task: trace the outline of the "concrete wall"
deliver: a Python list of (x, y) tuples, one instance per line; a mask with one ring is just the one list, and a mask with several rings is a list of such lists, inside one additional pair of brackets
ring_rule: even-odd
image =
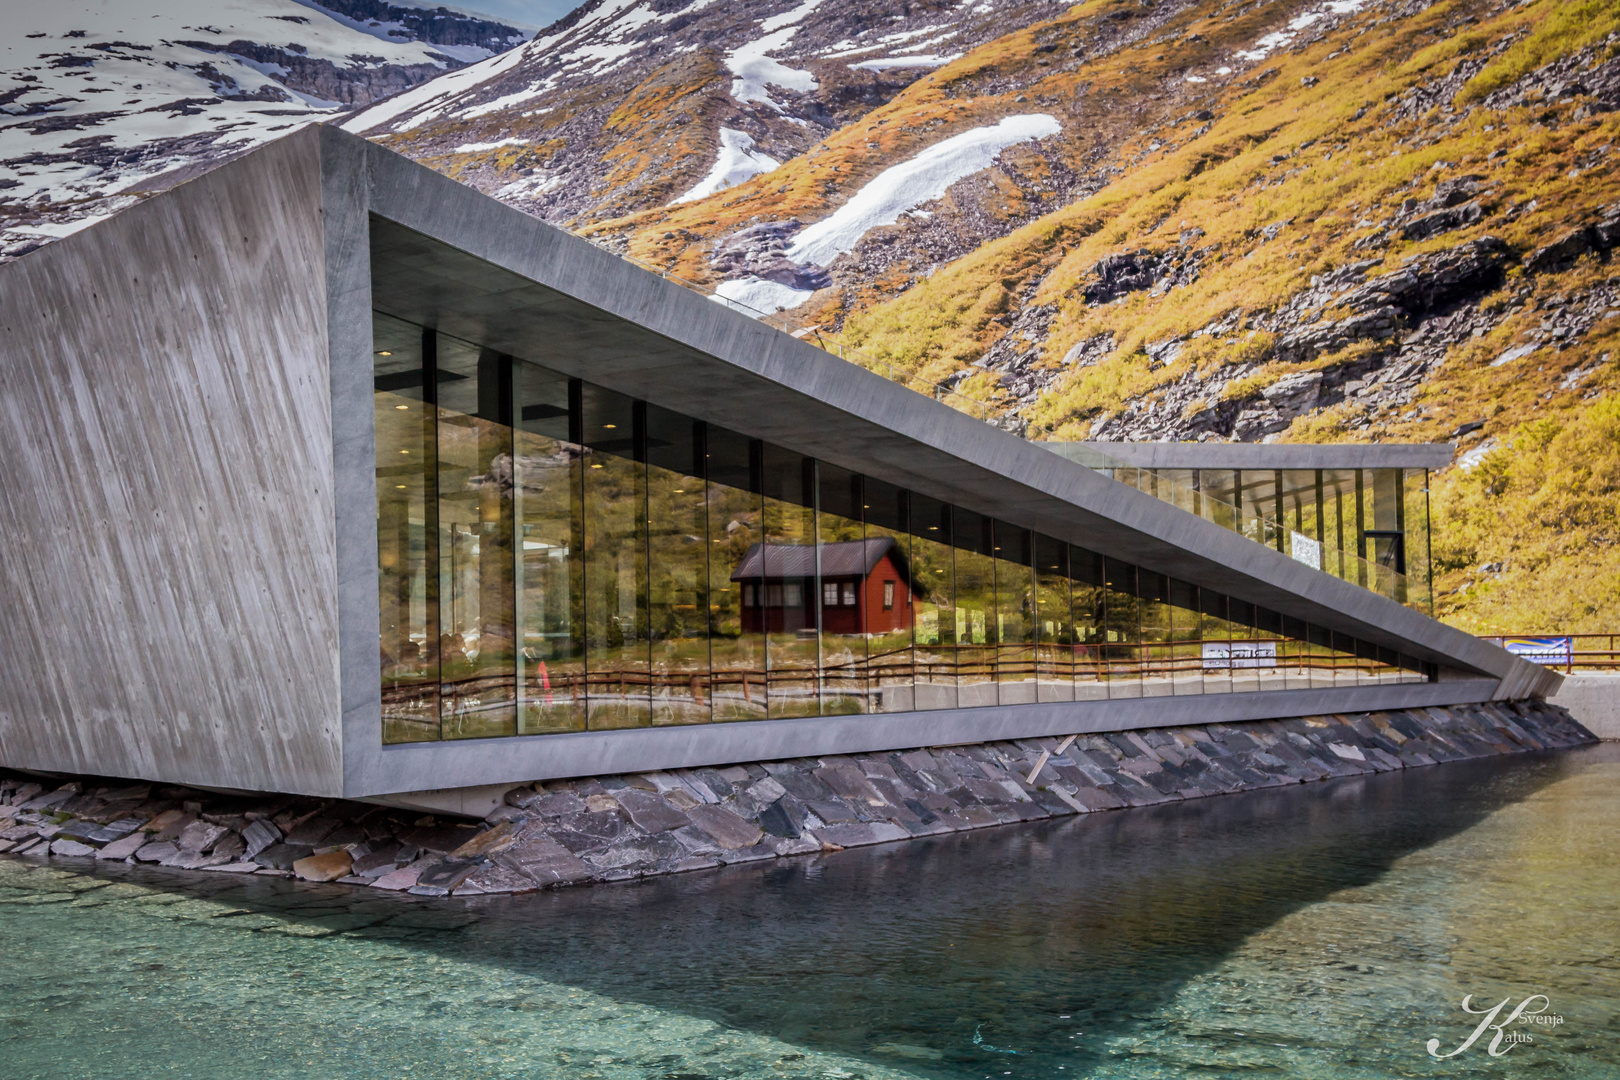
[(1620, 673), (1579, 673), (1566, 676), (1556, 694), (1548, 698), (1549, 702), (1567, 709), (1572, 716), (1595, 735), (1604, 740), (1620, 740)]
[(328, 391), (319, 164), (313, 130), (260, 151), (0, 269), (0, 725), (0, 761), (12, 766), (314, 793), (340, 788), (331, 426)]

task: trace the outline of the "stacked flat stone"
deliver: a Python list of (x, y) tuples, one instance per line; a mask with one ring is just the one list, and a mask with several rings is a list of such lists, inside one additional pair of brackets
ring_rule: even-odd
[(1049, 818), (1460, 760), (1565, 748), (1595, 741), (1566, 711), (1537, 700), (1135, 731), (800, 759), (518, 785), (483, 822), (448, 821), (365, 803), (294, 796), (232, 797), (161, 784), (93, 788), (76, 779), (50, 788), (27, 775), (0, 777), (0, 851), (28, 857), (115, 860), (199, 871), (287, 876), (435, 896), (521, 892), (583, 882), (625, 880)]

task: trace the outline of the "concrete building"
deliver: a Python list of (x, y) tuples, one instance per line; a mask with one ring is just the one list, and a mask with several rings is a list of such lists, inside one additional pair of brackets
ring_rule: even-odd
[[(364, 798), (566, 776), (1115, 729), (1515, 699), (1551, 693), (1559, 677), (1433, 620), (1413, 597), (1358, 534), (1323, 558), (1327, 501), (1302, 518), (1279, 481), (1268, 517), (1239, 477), (1228, 522), (1214, 487), (1178, 485), (1168, 463), (1127, 483), (907, 390), (371, 144), (331, 128), (307, 128), (0, 269), (0, 541), (1, 765)], [(746, 619), (737, 569), (755, 544), (807, 547), (887, 538), (916, 584), (905, 623), (836, 628), (815, 614), (793, 629)], [(801, 604), (829, 601), (814, 557), (798, 581)]]

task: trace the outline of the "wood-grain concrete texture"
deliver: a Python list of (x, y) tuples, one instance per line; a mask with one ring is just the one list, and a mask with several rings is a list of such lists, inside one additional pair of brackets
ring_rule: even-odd
[[(0, 269), (1, 538), (8, 556), (0, 562), (0, 764), (354, 797), (559, 776), (1162, 725), (1538, 696), (1556, 687), (1558, 676), (1368, 591), (1337, 580), (772, 329), (379, 147), (332, 128), (308, 128)], [(907, 713), (384, 747), (381, 743), (371, 313), (374, 308), (829, 461), (1440, 665), (1440, 682)]]
[(0, 269), (0, 699), (0, 761), (13, 766), (335, 795), (340, 780), (331, 423), (328, 386), (320, 163), (313, 133), (265, 149)]

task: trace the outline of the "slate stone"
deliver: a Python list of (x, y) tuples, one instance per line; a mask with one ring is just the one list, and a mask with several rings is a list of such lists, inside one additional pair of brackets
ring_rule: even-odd
[(640, 834), (621, 811), (616, 810), (611, 813), (584, 812), (560, 818), (548, 825), (547, 832), (554, 839), (576, 855), (604, 848), (630, 833)]
[(690, 825), (668, 834), (676, 839), (688, 855), (705, 856), (715, 856), (720, 854), (723, 850), (710, 835), (694, 825)]
[(57, 836), (67, 840), (72, 840), (89, 844), (91, 836), (102, 828), (93, 822), (80, 819), (76, 819), (64, 823), (57, 832)]
[(505, 894), (535, 891), (539, 886), (533, 879), (517, 871), (496, 863), (480, 866), (453, 890), (453, 895)]
[(144, 863), (161, 863), (164, 859), (169, 858), (178, 853), (178, 848), (170, 841), (154, 841), (141, 846), (135, 853), (136, 861)]
[[(183, 828), (186, 816), (183, 811), (175, 808), (171, 808), (160, 812), (142, 827), (144, 831), (160, 839), (171, 839), (178, 834), (179, 828)], [(175, 831), (169, 836), (162, 835), (172, 827)]]
[(50, 853), (54, 856), (76, 857), (93, 856), (98, 852), (95, 847), (70, 838), (62, 837), (51, 842)]
[(352, 865), (351, 874), (366, 878), (375, 878), (391, 872), (396, 868), (401, 847), (396, 843), (386, 843), (375, 850), (355, 859)]
[(258, 864), (248, 861), (236, 861), (202, 868), (212, 872), (238, 874), (248, 874), (255, 873), (261, 870)]
[(434, 854), (445, 855), (460, 847), (480, 831), (477, 826), (465, 825), (436, 825), (414, 828), (399, 839), (403, 842)]
[(561, 885), (589, 879), (594, 876), (594, 871), (560, 843), (548, 836), (527, 836), (512, 847), (494, 856), (492, 861), (524, 874), (541, 886)]
[(321, 846), (326, 837), (338, 827), (339, 822), (330, 817), (318, 815), (307, 818), (287, 829), (285, 834), (287, 843), (304, 845), (312, 848)]
[(220, 855), (186, 851), (181, 849), (175, 855), (160, 861), (160, 865), (181, 869), (205, 869), (209, 867), (233, 861), (231, 856)]
[(824, 842), (831, 843), (844, 848), (867, 845), (905, 839), (911, 835), (903, 827), (887, 822), (873, 822), (830, 826), (816, 832), (818, 837)]
[(649, 835), (681, 828), (692, 823), (692, 819), (671, 805), (659, 795), (634, 789), (626, 789), (617, 793), (618, 802), (636, 826)]
[(779, 838), (797, 839), (801, 834), (800, 826), (791, 819), (780, 798), (763, 808), (759, 816), (759, 825), (767, 833)]
[(559, 791), (542, 794), (526, 808), (531, 812), (547, 818), (555, 818), (585, 812), (586, 808), (585, 801), (571, 792)]
[(252, 857), (252, 860), (262, 866), (278, 870), (290, 871), (296, 861), (313, 854), (313, 848), (307, 845), (298, 845), (280, 842), (262, 850)]
[(362, 825), (350, 823), (340, 825), (322, 837), (320, 841), (313, 846), (318, 850), (342, 847), (346, 848), (365, 842), (367, 834)]
[(196, 820), (187, 825), (180, 833), (176, 843), (179, 850), (201, 854), (209, 852), (218, 841), (228, 834), (229, 830), (224, 827), (200, 820)]
[(38, 829), (35, 825), (22, 824), (12, 826), (0, 831), (0, 840), (6, 840), (14, 843), (33, 838), (38, 835)]
[(220, 838), (213, 846), (210, 853), (217, 856), (228, 857), (234, 860), (242, 858), (245, 852), (245, 844), (241, 836), (232, 832)]
[(498, 824), (493, 828), (476, 833), (451, 853), (450, 858), (471, 860), (516, 842), (515, 827), (510, 820)]
[(245, 844), (244, 853), (246, 858), (251, 859), (272, 845), (280, 841), (282, 837), (280, 830), (268, 819), (260, 818), (247, 826), (242, 835)]
[(149, 842), (145, 833), (135, 832), (134, 833), (108, 843), (97, 852), (97, 860), (122, 860), (132, 856)]
[(653, 869), (660, 863), (685, 857), (688, 853), (675, 838), (667, 834), (656, 835), (634, 839), (584, 856), (583, 860), (606, 875), (614, 871), (630, 869), (640, 874)]
[(706, 805), (694, 808), (688, 813), (692, 823), (713, 837), (722, 848), (734, 850), (760, 843), (763, 832), (759, 827), (719, 807)]
[(108, 844), (125, 838), (136, 832), (142, 824), (141, 820), (130, 818), (123, 818), (102, 826), (89, 835), (91, 841), (100, 844)]
[(291, 867), (295, 876), (301, 879), (314, 882), (328, 882), (349, 875), (352, 863), (349, 853), (341, 848), (319, 854), (312, 854), (294, 862)]
[(388, 891), (405, 891), (415, 886), (422, 871), (433, 863), (429, 860), (421, 860), (380, 876), (372, 881), (372, 887)]
[(861, 822), (863, 816), (857, 809), (842, 801), (827, 799), (806, 802), (807, 809), (825, 824)]
[(425, 868), (408, 891), (418, 895), (446, 895), (478, 869), (478, 863), (442, 861)]

